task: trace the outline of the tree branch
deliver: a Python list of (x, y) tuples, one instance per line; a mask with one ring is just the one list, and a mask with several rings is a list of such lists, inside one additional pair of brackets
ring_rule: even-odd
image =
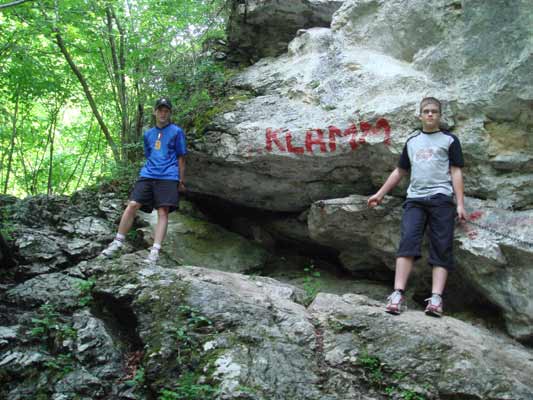
[(0, 4), (0, 9), (7, 8), (9, 7), (18, 5), (31, 0), (17, 0), (10, 3), (2, 4)]

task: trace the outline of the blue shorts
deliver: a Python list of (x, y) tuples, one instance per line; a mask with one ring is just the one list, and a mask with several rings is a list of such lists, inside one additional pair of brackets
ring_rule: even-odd
[(417, 259), (421, 257), (421, 245), (426, 227), (429, 227), (429, 264), (432, 266), (439, 266), (451, 271), (455, 266), (455, 261), (453, 255), (453, 244), (456, 210), (456, 206), (452, 197), (442, 194), (438, 194), (432, 196), (421, 198), (408, 198), (403, 205), (404, 209), (401, 226), (401, 238), (399, 248), (397, 253), (397, 257), (407, 257), (411, 256)]
[(142, 205), (140, 210), (149, 213), (155, 208), (165, 207), (169, 207), (169, 213), (177, 210), (179, 197), (178, 190), (178, 181), (162, 180), (141, 177), (137, 181), (130, 195), (130, 199)]

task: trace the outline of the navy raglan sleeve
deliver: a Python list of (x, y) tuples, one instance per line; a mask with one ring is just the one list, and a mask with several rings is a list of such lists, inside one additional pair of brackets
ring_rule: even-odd
[(411, 163), (408, 155), (407, 144), (407, 143), (403, 146), (403, 150), (398, 163), (398, 167), (403, 169), (406, 170), (410, 170), (411, 168)]
[(452, 135), (453, 141), (450, 146), (448, 151), (449, 155), (449, 162), (450, 166), (455, 166), (460, 168), (464, 167), (464, 162), (462, 150), (461, 145), (458, 138), (456, 136)]

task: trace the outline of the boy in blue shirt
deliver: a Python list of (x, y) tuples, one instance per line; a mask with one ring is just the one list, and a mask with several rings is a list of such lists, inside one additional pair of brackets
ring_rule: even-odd
[(368, 207), (375, 207), (381, 203), (385, 195), (397, 185), (405, 175), (410, 174), (410, 182), (402, 216), (400, 245), (397, 253), (394, 291), (389, 297), (385, 312), (392, 314), (400, 314), (404, 307), (404, 291), (415, 260), (421, 257), (421, 244), (426, 226), (429, 227), (430, 256), (428, 261), (432, 269), (432, 296), (426, 300), (428, 303), (425, 311), (427, 315), (439, 317), (443, 314), (443, 304), (442, 297), (448, 274), (454, 268), (453, 247), (453, 237), (456, 214), (461, 221), (465, 221), (464, 196), (464, 188), (462, 170), (464, 163), (460, 142), (456, 136), (440, 129), (441, 103), (436, 98), (428, 97), (421, 101), (419, 118), (422, 123), (422, 129), (415, 132), (406, 142), (397, 167), (391, 174), (381, 188), (367, 200)]
[(157, 262), (162, 243), (166, 235), (168, 223), (168, 214), (177, 208), (179, 191), (185, 191), (185, 156), (187, 152), (185, 135), (182, 129), (170, 122), (172, 106), (170, 101), (165, 98), (160, 98), (155, 103), (154, 112), (156, 126), (146, 131), (143, 138), (146, 162), (140, 172), (140, 176), (130, 196), (130, 200), (127, 207), (122, 216), (116, 237), (113, 241), (102, 253), (105, 257), (113, 257), (121, 250), (126, 235), (132, 225), (137, 212), (140, 208), (143, 212), (150, 212), (155, 208), (158, 213), (158, 218), (154, 233), (154, 243), (146, 261), (153, 264)]

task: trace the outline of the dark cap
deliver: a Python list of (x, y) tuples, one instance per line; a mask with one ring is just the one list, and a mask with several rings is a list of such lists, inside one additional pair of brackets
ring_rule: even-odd
[(156, 101), (155, 106), (154, 108), (157, 109), (161, 107), (162, 106), (164, 106), (170, 109), (171, 111), (172, 107), (170, 100), (166, 98), (161, 98)]

